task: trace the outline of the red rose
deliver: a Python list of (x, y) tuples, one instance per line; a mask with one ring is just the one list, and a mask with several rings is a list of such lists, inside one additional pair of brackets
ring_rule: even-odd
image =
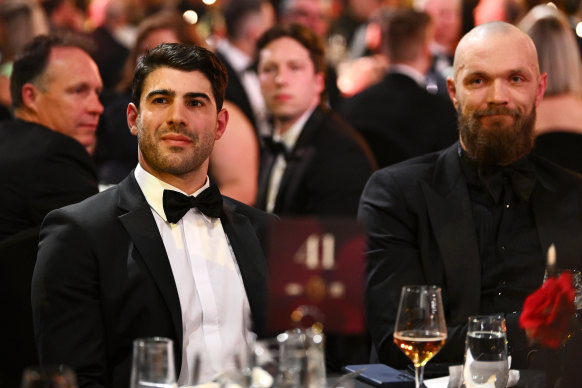
[(546, 280), (540, 288), (526, 298), (519, 321), (520, 327), (526, 330), (528, 337), (544, 345), (552, 348), (556, 348), (560, 345), (567, 334), (571, 318), (575, 310), (574, 303), (575, 293), (572, 283), (572, 277), (570, 273), (562, 273), (559, 278), (551, 277)]

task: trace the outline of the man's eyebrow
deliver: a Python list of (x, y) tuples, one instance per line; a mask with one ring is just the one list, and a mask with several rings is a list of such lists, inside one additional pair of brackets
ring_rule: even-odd
[(175, 96), (176, 93), (173, 91), (166, 89), (156, 89), (158, 90), (153, 90), (149, 92), (146, 96), (146, 99), (148, 99), (155, 95), (171, 96)]
[(185, 97), (190, 98), (200, 98), (204, 99), (208, 101), (211, 101), (210, 96), (209, 98), (208, 94), (201, 92), (190, 92), (185, 94)]

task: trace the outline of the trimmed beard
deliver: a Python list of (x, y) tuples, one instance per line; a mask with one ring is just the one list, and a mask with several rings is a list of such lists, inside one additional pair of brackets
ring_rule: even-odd
[[(458, 121), (461, 140), (469, 157), (480, 164), (489, 164), (508, 165), (520, 159), (530, 153), (534, 146), (534, 127), (536, 116), (536, 110), (534, 105), (529, 115), (524, 115), (517, 109), (509, 109), (501, 106), (473, 112), (470, 116), (462, 116), (460, 105), (458, 110)], [(480, 118), (491, 115), (502, 115), (507, 114), (513, 116), (513, 125), (504, 125), (500, 120), (486, 128), (482, 126)]]
[[(156, 133), (149, 132), (144, 130), (140, 115), (138, 116), (137, 125), (138, 130), (137, 135), (139, 148), (142, 156), (150, 167), (156, 171), (171, 174), (177, 176), (182, 176), (200, 168), (209, 157), (214, 145), (214, 137), (210, 137), (189, 132), (179, 125), (166, 128)], [(194, 143), (194, 150), (186, 150), (182, 147), (169, 147), (169, 152), (164, 153), (159, 144), (160, 137), (168, 133), (173, 133), (180, 134), (187, 137)]]

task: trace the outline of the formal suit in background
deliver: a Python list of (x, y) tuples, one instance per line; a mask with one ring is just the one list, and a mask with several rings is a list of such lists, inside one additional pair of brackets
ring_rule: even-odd
[(239, 75), (224, 55), (218, 49), (216, 54), (226, 67), (228, 76), (228, 82), (226, 90), (225, 98), (238, 106), (253, 125), (257, 129), (257, 121), (248, 95), (242, 83)]
[[(304, 125), (294, 147), (289, 153), (288, 160), (281, 181), (275, 202), (273, 213), (284, 216), (311, 216), (336, 215), (355, 216), (361, 192), (369, 176), (375, 168), (373, 159), (363, 139), (343, 120), (336, 114), (324, 108), (318, 107), (313, 112)], [(271, 168), (277, 155), (269, 148), (262, 149), (259, 177), (259, 188), (256, 208), (265, 209)]]
[[(71, 365), (76, 371), (80, 387), (127, 387), (131, 366), (132, 342), (134, 338), (157, 336), (168, 337), (174, 340), (176, 375), (180, 374), (182, 350), (182, 323), (180, 303), (169, 260), (151, 209), (132, 173), (117, 186), (74, 206), (63, 208), (48, 215), (42, 227), (38, 259), (33, 278), (32, 300), (37, 343), (41, 362), (47, 364), (57, 362)], [(263, 333), (265, 320), (267, 264), (264, 253), (266, 227), (273, 217), (225, 197), (220, 219), (237, 261), (251, 309), (255, 333)], [(61, 284), (57, 287), (45, 279), (58, 279)]]
[(0, 124), (0, 177), (4, 188), (0, 192), (0, 241), (18, 232), (35, 227), (39, 227), (46, 214), (51, 210), (80, 201), (98, 192), (97, 179), (94, 165), (87, 151), (79, 142), (72, 138), (35, 123), (17, 119), (9, 121), (5, 121)]
[[(460, 160), (459, 145), (456, 144), (443, 151), (419, 157), (378, 171), (372, 176), (363, 193), (358, 217), (365, 223), (369, 245), (366, 311), (368, 325), (379, 360), (390, 365), (401, 367), (409, 361), (393, 343), (393, 327), (402, 286), (408, 284), (433, 284), (442, 288), (448, 334), (446, 345), (435, 357), (435, 362), (462, 363), (467, 319), (469, 315), (481, 313), (483, 306), (482, 283), (483, 259), (480, 255), (478, 236), (476, 230), (474, 208)], [(580, 179), (550, 162), (532, 154), (526, 157), (533, 163), (537, 178), (529, 199), (529, 203), (537, 231), (539, 254), (532, 258), (540, 268), (538, 279), (528, 279), (532, 292), (542, 283), (545, 254), (552, 243), (556, 245), (558, 253), (558, 266), (565, 268), (582, 268), (582, 242), (578, 237), (582, 231), (582, 183)], [(527, 347), (523, 331), (515, 328), (519, 314), (505, 311), (508, 324), (508, 341), (512, 350), (525, 352), (519, 347)], [(513, 246), (513, 250), (530, 249), (530, 246)], [(523, 274), (511, 274), (512, 279)], [(508, 290), (503, 282), (500, 289)]]
[(372, 150), (380, 168), (417, 156), (440, 150), (454, 143), (458, 139), (455, 109), (449, 99), (428, 92), (409, 76), (398, 72), (389, 72), (381, 82), (344, 101), (339, 112), (366, 140)]

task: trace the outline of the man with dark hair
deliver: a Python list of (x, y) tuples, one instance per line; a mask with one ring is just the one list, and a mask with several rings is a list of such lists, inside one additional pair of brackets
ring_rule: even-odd
[(6, 189), (0, 191), (0, 241), (28, 228), (38, 227), (44, 217), (49, 211), (84, 199), (98, 192), (96, 173), (88, 151), (94, 147), (96, 130), (103, 108), (98, 99), (102, 86), (97, 66), (86, 51), (83, 43), (70, 36), (39, 36), (28, 44), (22, 53), (16, 58), (11, 79), (11, 92), (15, 120), (0, 123), (0, 177)]
[[(381, 168), (410, 158), (439, 150), (454, 143), (457, 137), (455, 110), (448, 96), (435, 95), (427, 91), (426, 75), (431, 65), (430, 45), (432, 33), (430, 17), (426, 13), (403, 8), (389, 13), (384, 22), (383, 46), (389, 60), (388, 72), (380, 82), (344, 101), (339, 110), (340, 114), (364, 136)], [(443, 78), (443, 89), (447, 89)]]
[(448, 78), (449, 93), (458, 112), (461, 141), (444, 150), (420, 157), (380, 170), (371, 177), (362, 196), (358, 217), (364, 222), (368, 237), (368, 268), (366, 306), (368, 327), (380, 362), (403, 368), (409, 361), (393, 342), (394, 321), (402, 286), (410, 284), (433, 284), (442, 288), (447, 327), (447, 341), (433, 362), (462, 363), (468, 315), (505, 313), (509, 350), (512, 356), (512, 367), (517, 369), (530, 367), (536, 358), (517, 323), (525, 298), (542, 284), (548, 247), (555, 243), (558, 268), (582, 268), (582, 196), (582, 180), (555, 165), (532, 154), (535, 114), (546, 88), (546, 73), (540, 74), (535, 46), (529, 37), (510, 23), (494, 22), (477, 26), (463, 37), (456, 50), (454, 61), (454, 78)]
[(326, 65), (323, 46), (320, 39), (312, 30), (297, 24), (285, 26), (276, 26), (266, 32), (258, 41), (258, 68), (262, 91), (275, 124), (272, 138), (266, 139), (266, 145), (261, 154), (257, 207), (281, 215), (305, 216), (342, 215), (355, 217), (360, 195), (367, 179), (374, 169), (374, 161), (362, 138), (344, 121), (325, 106), (323, 96), (325, 92), (324, 82)]
[(272, 26), (275, 20), (275, 13), (272, 4), (267, 0), (238, 0), (225, 2), (221, 9), (224, 16), (227, 37), (218, 42), (216, 52), (221, 61), (225, 64), (229, 78), (225, 98), (239, 107), (253, 125), (258, 134), (268, 134), (269, 120), (267, 110), (261, 93), (256, 71), (253, 62), (255, 56), (256, 42), (263, 32)]
[(216, 186), (210, 184), (207, 174), (209, 157), (214, 144), (226, 130), (228, 112), (222, 108), (227, 77), (224, 67), (215, 55), (204, 48), (182, 44), (162, 44), (145, 54), (138, 63), (133, 84), (133, 102), (127, 107), (127, 119), (131, 132), (138, 136), (139, 164), (127, 178), (116, 186), (79, 204), (50, 213), (43, 224), (37, 264), (33, 275), (32, 298), (35, 331), (41, 364), (68, 364), (75, 368), (80, 387), (127, 387), (129, 383), (133, 339), (141, 337), (166, 337), (173, 340), (176, 369), (180, 386), (208, 380), (215, 374), (234, 365), (254, 333), (263, 333), (265, 317), (267, 266), (264, 251), (266, 227), (273, 217), (221, 195)]

